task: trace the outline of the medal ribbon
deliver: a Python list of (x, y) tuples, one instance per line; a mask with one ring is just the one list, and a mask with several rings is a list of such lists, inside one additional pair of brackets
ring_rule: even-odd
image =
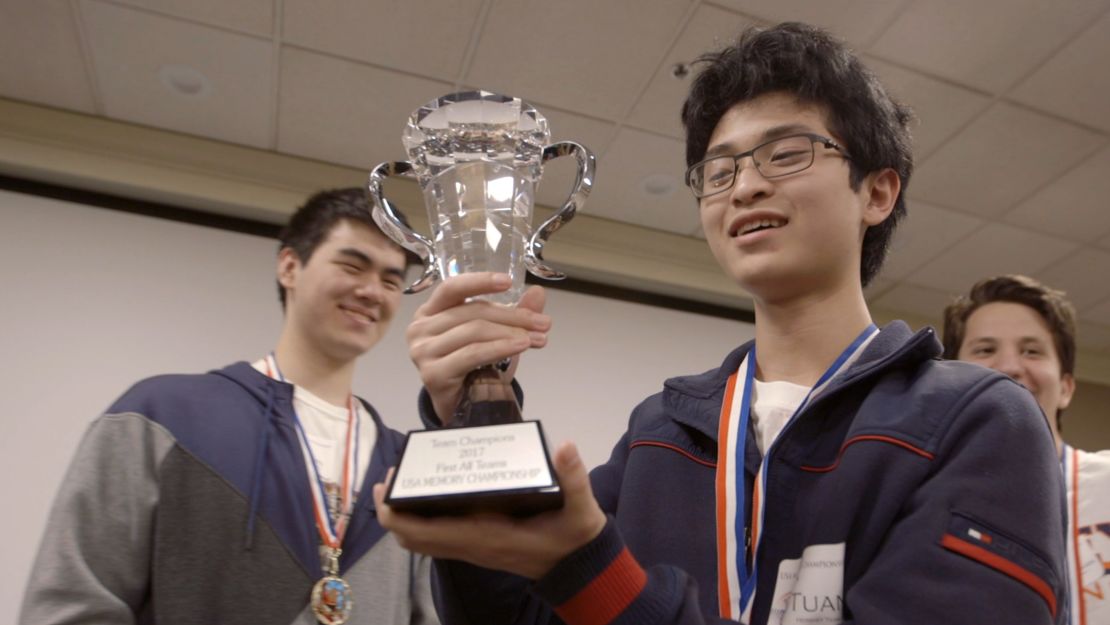
[(855, 362), (879, 330), (871, 323), (836, 359), (807, 394), (763, 457), (759, 473), (754, 481), (751, 496), (752, 517), (746, 533), (743, 510), (748, 497), (745, 480), (745, 456), (750, 417), (751, 397), (756, 366), (756, 351), (754, 345), (738, 369), (728, 380), (719, 420), (718, 464), (716, 470), (716, 491), (719, 611), (722, 617), (749, 624), (757, 577), (756, 566), (764, 516), (766, 480), (769, 466), (767, 461), (778, 440), (815, 396), (821, 393), (839, 373)]
[[(325, 546), (333, 550), (338, 550), (341, 546), (353, 505), (353, 488), (358, 472), (357, 465), (360, 416), (352, 395), (348, 395), (348, 424), (345, 448), (343, 471), (341, 482), (338, 518), (334, 524), (328, 511), (326, 493), (323, 482), (319, 475), (316, 462), (300, 419), (294, 408), (295, 425), (306, 466), (314, 507), (315, 520), (321, 539)], [(275, 356), (272, 352), (266, 358), (267, 376), (282, 382), (286, 382), (277, 364)]]
[(1078, 469), (1078, 452), (1064, 442), (1061, 455), (1061, 465), (1065, 480), (1067, 511), (1067, 561), (1070, 567), (1069, 574), (1069, 602), (1065, 605), (1068, 613), (1064, 622), (1087, 625), (1085, 605), (1086, 599), (1083, 592), (1082, 563), (1079, 557), (1078, 508), (1079, 492)]

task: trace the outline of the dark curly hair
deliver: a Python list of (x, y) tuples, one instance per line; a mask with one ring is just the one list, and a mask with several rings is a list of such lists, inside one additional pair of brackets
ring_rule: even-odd
[(703, 159), (711, 136), (722, 116), (735, 105), (772, 92), (790, 93), (803, 103), (819, 107), (826, 113), (829, 129), (850, 155), (850, 183), (855, 191), (868, 174), (888, 168), (893, 169), (901, 180), (901, 190), (891, 215), (880, 224), (867, 228), (862, 246), (861, 281), (864, 287), (877, 275), (886, 256), (893, 233), (906, 212), (905, 193), (913, 167), (911, 140), (908, 125), (913, 116), (908, 108), (893, 100), (872, 72), (864, 66), (850, 49), (822, 29), (799, 23), (784, 23), (770, 28), (751, 28), (744, 31), (733, 45), (700, 57), (695, 63), (704, 66), (694, 81), (682, 110), (682, 120), (686, 130), (686, 161), (688, 167)]

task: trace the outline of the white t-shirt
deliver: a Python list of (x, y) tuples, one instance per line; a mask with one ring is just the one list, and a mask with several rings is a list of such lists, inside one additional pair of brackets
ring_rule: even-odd
[(1110, 625), (1110, 450), (1092, 453), (1065, 446), (1063, 464), (1067, 486), (1067, 512), (1069, 528), (1067, 548), (1071, 597), (1071, 623), (1078, 625)]
[[(319, 474), (327, 495), (329, 511), (335, 519), (343, 468), (348, 422), (348, 407), (331, 404), (299, 386), (294, 385), (293, 406), (304, 430)], [(358, 411), (357, 470), (355, 476), (354, 495), (357, 499), (376, 442), (377, 432), (374, 421), (355, 398), (353, 407)], [(251, 363), (254, 368), (265, 374), (266, 364), (264, 359)]]
[(782, 381), (762, 382), (755, 379), (752, 391), (751, 421), (756, 435), (756, 442), (761, 454), (765, 454), (810, 391), (809, 387)]

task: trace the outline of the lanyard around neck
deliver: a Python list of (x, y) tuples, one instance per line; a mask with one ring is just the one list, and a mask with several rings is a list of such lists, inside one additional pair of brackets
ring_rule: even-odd
[[(353, 491), (358, 472), (358, 445), (360, 422), (360, 415), (352, 395), (348, 395), (348, 421), (337, 518), (334, 522), (328, 511), (326, 491), (318, 470), (316, 461), (308, 440), (302, 423), (294, 408), (294, 420), (304, 459), (314, 506), (314, 514), (316, 523), (322, 542), (331, 549), (337, 549), (341, 546), (353, 505)], [(282, 382), (286, 382), (277, 363), (275, 355), (271, 353), (266, 358), (267, 376)]]
[[(863, 350), (878, 333), (878, 328), (871, 323), (834, 361), (804, 398), (764, 456), (750, 495), (752, 518), (747, 530), (744, 521), (744, 503), (749, 500), (745, 477), (745, 456), (756, 365), (756, 347), (752, 347), (737, 371), (730, 376), (726, 389), (719, 422), (718, 457), (716, 488), (718, 563), (718, 594), (721, 617), (748, 622), (756, 587), (756, 567), (765, 507), (765, 491), (769, 457), (777, 442), (812, 399), (826, 389), (832, 380), (858, 358)], [(750, 565), (747, 556), (751, 549)]]

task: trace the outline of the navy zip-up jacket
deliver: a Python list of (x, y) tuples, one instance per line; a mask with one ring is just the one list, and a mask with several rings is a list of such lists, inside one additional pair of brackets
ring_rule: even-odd
[[(1064, 488), (1047, 423), (1030, 393), (1005, 376), (971, 364), (937, 360), (942, 350), (931, 328), (914, 335), (903, 322), (887, 325), (852, 366), (843, 372), (784, 430), (770, 452), (765, 515), (751, 623), (980, 624), (1065, 623)], [(663, 391), (640, 403), (609, 461), (590, 473), (594, 493), (610, 520), (601, 534), (536, 582), (454, 561), (436, 561), (434, 585), (441, 617), (447, 624), (688, 624), (722, 622), (718, 605), (715, 478), (719, 414), (727, 381), (752, 346), (748, 343), (731, 353), (720, 367), (699, 375), (666, 380)], [(748, 493), (762, 457), (749, 433), (745, 457)], [(426, 420), (430, 404), (425, 395), (421, 403)]]

